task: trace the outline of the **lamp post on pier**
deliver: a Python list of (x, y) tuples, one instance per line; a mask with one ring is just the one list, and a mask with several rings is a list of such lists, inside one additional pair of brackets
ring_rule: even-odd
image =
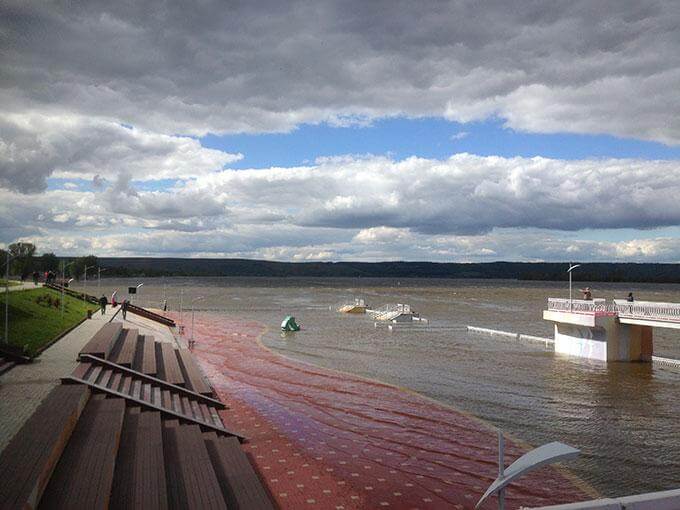
[(572, 271), (577, 268), (582, 266), (579, 264), (574, 265), (571, 263), (569, 264), (569, 268), (567, 271), (569, 275), (569, 311), (571, 312), (573, 307), (572, 302)]
[(197, 301), (204, 299), (204, 296), (199, 296), (192, 299), (191, 304), (192, 322), (191, 337), (189, 343), (189, 347), (193, 349), (194, 343), (194, 302)]

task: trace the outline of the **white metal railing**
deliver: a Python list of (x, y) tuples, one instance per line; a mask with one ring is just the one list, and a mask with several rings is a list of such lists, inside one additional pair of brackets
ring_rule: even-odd
[(629, 302), (625, 300), (614, 300), (614, 307), (619, 316), (628, 318), (673, 321), (680, 322), (680, 304), (676, 303), (655, 302), (643, 301), (637, 301)]
[(548, 298), (548, 310), (557, 311), (569, 311), (583, 313), (614, 313), (614, 305), (607, 304), (605, 299), (584, 300), (556, 298)]
[(379, 309), (373, 310), (366, 310), (373, 318), (380, 320), (391, 320), (403, 314), (411, 314), (412, 312), (411, 308), (409, 304), (402, 304), (390, 305), (388, 304)]
[(625, 300), (615, 300), (608, 304), (605, 299), (585, 300), (572, 300), (561, 298), (548, 298), (548, 310), (555, 311), (600, 314), (616, 314), (621, 317), (625, 318), (669, 321), (680, 322), (680, 303), (673, 303), (642, 301), (637, 301), (629, 302)]

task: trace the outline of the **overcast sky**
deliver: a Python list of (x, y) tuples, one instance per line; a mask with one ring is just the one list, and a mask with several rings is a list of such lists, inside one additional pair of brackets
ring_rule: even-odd
[(680, 262), (680, 1), (464, 2), (326, 1), (290, 2), (160, 2), (33, 2), (6, 0), (0, 3), (0, 245), (23, 240), (60, 255), (249, 257), (279, 260), (396, 260), (469, 261), (515, 260)]

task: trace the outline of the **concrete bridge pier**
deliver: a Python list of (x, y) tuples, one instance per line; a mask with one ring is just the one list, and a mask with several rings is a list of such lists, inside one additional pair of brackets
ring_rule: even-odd
[(653, 353), (653, 331), (652, 326), (621, 323), (616, 313), (585, 313), (569, 311), (547, 310), (543, 313), (544, 319), (554, 323), (555, 352), (580, 357), (605, 361), (636, 361), (651, 362)]

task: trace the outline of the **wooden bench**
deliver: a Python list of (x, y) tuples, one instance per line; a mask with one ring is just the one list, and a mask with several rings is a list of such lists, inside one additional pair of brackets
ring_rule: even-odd
[(271, 510), (275, 508), (260, 479), (250, 463), (245, 452), (241, 449), (239, 441), (235, 438), (218, 437), (215, 433), (204, 433), (203, 437), (213, 466), (229, 508), (246, 508), (250, 510)]
[(170, 508), (181, 508), (222, 509), (227, 508), (222, 492), (221, 487), (211, 463), (199, 426), (195, 425), (179, 425), (175, 420), (164, 423), (163, 434), (167, 481), (168, 500)]
[(122, 330), (122, 323), (119, 322), (105, 323), (102, 327), (82, 349), (79, 354), (81, 355), (88, 354), (99, 357), (107, 360)]
[(129, 407), (126, 413), (121, 438), (121, 444), (117, 458), (112, 493), (111, 507), (118, 509), (136, 509), (163, 510), (168, 508), (164, 459), (163, 450), (163, 437), (161, 421), (161, 416), (159, 412), (140, 412), (139, 407)]
[(172, 344), (161, 342), (156, 342), (155, 348), (156, 356), (156, 360), (158, 367), (158, 377), (172, 384), (183, 386), (185, 385), (185, 381), (181, 371), (177, 355), (175, 353), (175, 349)]
[(207, 382), (203, 374), (190, 351), (186, 349), (177, 349), (176, 353), (182, 372), (183, 377), (188, 388), (194, 391), (194, 392), (206, 395), (213, 395), (214, 393), (211, 387)]
[(79, 385), (61, 385), (52, 390), (9, 443), (0, 456), (0, 509), (13, 509), (36, 508), (53, 471), (73, 432), (77, 422), (90, 396), (89, 388)]
[(45, 509), (90, 508), (106, 508), (110, 498), (116, 460), (125, 411), (125, 403), (124, 399), (91, 399), (85, 408), (51, 478), (42, 498), (40, 508)]
[(136, 354), (139, 330), (137, 329), (125, 329), (118, 341), (111, 355), (111, 361), (120, 365), (128, 367), (131, 367)]
[(133, 369), (139, 372), (149, 375), (157, 376), (158, 372), (158, 367), (156, 359), (154, 337), (146, 335), (148, 336), (138, 336), (136, 355), (133, 362)]

